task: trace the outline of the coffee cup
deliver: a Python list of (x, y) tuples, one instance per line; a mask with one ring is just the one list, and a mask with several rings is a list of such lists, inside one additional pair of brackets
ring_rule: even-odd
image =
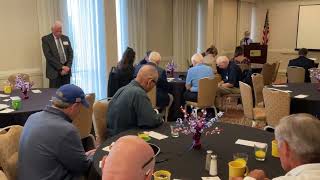
[(248, 171), (248, 167), (247, 167), (245, 162), (243, 161), (239, 161), (235, 160), (233, 161), (232, 161), (228, 163), (229, 169), (229, 178), (238, 177), (243, 177), (247, 175), (249, 170)]

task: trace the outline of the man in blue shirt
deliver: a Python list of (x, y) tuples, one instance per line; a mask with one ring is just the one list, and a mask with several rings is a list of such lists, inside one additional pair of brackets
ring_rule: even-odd
[(213, 70), (212, 68), (208, 66), (203, 64), (203, 56), (199, 53), (197, 53), (193, 55), (191, 59), (193, 66), (193, 67), (188, 70), (186, 81), (186, 85), (185, 85), (187, 90), (184, 95), (184, 98), (186, 101), (190, 101), (197, 102), (198, 92), (199, 80), (206, 77), (213, 78), (214, 78)]

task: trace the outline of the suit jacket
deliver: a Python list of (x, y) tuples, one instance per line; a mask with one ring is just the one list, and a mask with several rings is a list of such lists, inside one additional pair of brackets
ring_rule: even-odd
[[(61, 64), (59, 55), (57, 47), (54, 38), (53, 34), (52, 33), (42, 37), (42, 47), (44, 55), (46, 59), (46, 77), (49, 79), (56, 79), (59, 75), (62, 69), (62, 66), (67, 66), (71, 69), (73, 58), (73, 49), (72, 49), (70, 41), (68, 37), (64, 35), (61, 36), (61, 39), (63, 46), (67, 62), (65, 64)], [(69, 76), (71, 76), (71, 70), (68, 75)]]
[(305, 69), (305, 82), (311, 82), (310, 77), (310, 75), (308, 69), (315, 67), (314, 61), (307, 58), (303, 56), (299, 56), (298, 58), (291, 60), (289, 62), (288, 66), (296, 66), (301, 67)]

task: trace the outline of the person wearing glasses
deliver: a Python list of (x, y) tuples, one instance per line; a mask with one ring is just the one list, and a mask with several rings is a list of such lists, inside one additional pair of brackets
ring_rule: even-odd
[(155, 162), (155, 154), (153, 150), (150, 145), (140, 138), (139, 137), (130, 135), (131, 136), (124, 136), (118, 139), (112, 146), (108, 155), (103, 158), (102, 163), (102, 180), (130, 180), (128, 179), (137, 180), (151, 180), (152, 175), (154, 170)]
[(86, 176), (92, 163), (92, 156), (96, 149), (85, 152), (85, 151), (81, 141), (79, 130), (72, 124), (72, 120), (78, 115), (81, 107), (89, 108), (89, 104), (85, 98), (85, 94), (81, 88), (72, 84), (68, 84), (60, 87), (57, 91), (55, 97), (52, 97), (52, 106), (47, 106), (43, 111), (30, 115), (24, 127), (20, 139), (18, 159), (17, 167), (18, 167), (17, 175), (19, 180), (30, 179), (48, 179), (56, 180), (69, 179), (77, 179), (82, 176)]
[[(273, 180), (320, 180), (320, 138), (319, 134), (320, 126), (320, 121), (315, 117), (309, 114), (300, 113), (302, 114), (295, 114), (282, 118), (279, 123), (275, 130), (275, 137), (278, 143), (278, 150), (282, 167), (287, 173), (283, 176), (273, 178)], [(263, 180), (267, 179), (264, 170), (252, 170), (247, 177), (243, 178), (235, 178), (232, 180)]]
[(151, 65), (144, 65), (139, 71), (137, 77), (133, 80), (127, 85), (119, 89), (113, 97), (109, 104), (107, 112), (107, 129), (106, 136), (113, 136), (119, 133), (132, 128), (151, 128), (159, 126), (163, 122), (162, 115), (157, 113), (153, 110), (152, 105), (147, 95), (147, 93), (156, 85), (158, 78), (158, 72), (155, 66)]

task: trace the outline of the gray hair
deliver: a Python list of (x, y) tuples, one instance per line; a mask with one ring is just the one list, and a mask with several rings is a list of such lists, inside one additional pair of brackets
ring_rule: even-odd
[(285, 117), (281, 119), (279, 124), (275, 130), (275, 136), (277, 140), (281, 143), (281, 141), (286, 141), (293, 152), (297, 155), (299, 160), (304, 163), (311, 163), (320, 162), (320, 138), (319, 134), (320, 126), (320, 120), (313, 116), (309, 114), (302, 113), (300, 114), (295, 114)]
[(194, 64), (195, 65), (203, 62), (203, 56), (199, 53), (194, 54), (191, 58), (192, 64)]
[(56, 20), (52, 26), (51, 25), (51, 29), (52, 29), (56, 27), (62, 27), (62, 25), (63, 25), (61, 21), (57, 20), (57, 22)]
[(154, 51), (152, 51), (149, 56), (148, 58), (150, 62), (152, 62), (156, 64), (160, 64), (159, 63), (161, 59), (161, 56), (158, 52)]
[(55, 97), (52, 97), (52, 103), (55, 107), (63, 109), (65, 109), (71, 106), (72, 104), (65, 102)]

